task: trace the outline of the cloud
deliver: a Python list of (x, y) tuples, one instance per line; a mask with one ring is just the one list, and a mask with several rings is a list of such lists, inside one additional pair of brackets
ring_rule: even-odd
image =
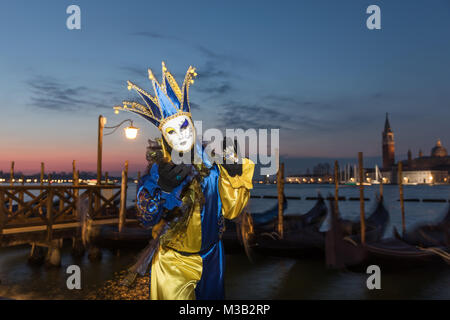
[(183, 41), (179, 38), (174, 36), (171, 36), (160, 33), (143, 31), (140, 31), (136, 32), (130, 33), (131, 36), (138, 36), (153, 39), (163, 39)]
[(241, 66), (253, 64), (253, 62), (246, 59), (242, 58), (242, 56), (238, 56), (227, 54), (221, 53), (210, 49), (210, 48), (203, 46), (205, 45), (200, 45), (196, 44), (198, 45), (194, 45), (194, 49), (195, 49), (205, 56), (208, 59), (214, 61), (219, 61), (224, 64), (240, 65)]
[(223, 82), (225, 83), (212, 84), (214, 85), (209, 84), (206, 86), (199, 86), (198, 91), (211, 95), (209, 98), (217, 98), (217, 96), (225, 95), (231, 92), (232, 91), (232, 87), (230, 83), (228, 82)]
[(198, 104), (191, 101), (189, 101), (189, 103), (192, 111), (193, 110), (200, 110), (201, 108), (199, 104), (198, 106)]
[(64, 83), (52, 77), (42, 76), (37, 76), (26, 81), (26, 84), (30, 90), (31, 94), (30, 99), (30, 105), (33, 107), (47, 109), (57, 111), (71, 111), (78, 110), (81, 108), (92, 108), (92, 107), (104, 109), (113, 107), (108, 102), (115, 100), (113, 97), (113, 92), (109, 90), (93, 90), (85, 86), (79, 86), (75, 85), (71, 86)]
[(244, 129), (253, 128), (280, 128), (281, 123), (289, 121), (289, 116), (277, 110), (255, 105), (245, 105), (240, 103), (230, 102), (223, 105), (219, 117), (220, 124), (225, 128), (240, 128)]
[[(240, 56), (231, 55), (217, 50), (214, 50), (203, 44), (189, 42), (185, 39), (159, 32), (150, 31), (138, 31), (129, 34), (133, 36), (142, 37), (156, 41), (166, 40), (172, 41), (192, 50), (198, 51), (199, 55), (204, 57), (203, 64), (196, 65), (198, 74), (198, 81), (196, 81), (196, 91), (202, 94), (201, 100), (209, 105), (212, 101), (221, 103), (227, 99), (230, 94), (237, 91), (234, 83), (240, 78), (239, 73), (232, 72), (231, 70), (237, 70), (252, 65), (252, 61), (247, 61)], [(130, 75), (134, 78), (143, 78), (143, 71), (133, 65), (120, 67)], [(176, 70), (171, 70), (181, 87), (185, 72), (178, 73)], [(192, 109), (198, 109), (200, 105), (193, 105)], [(157, 77), (157, 69), (155, 74)]]
[(342, 121), (346, 121), (338, 116), (336, 117), (334, 113), (339, 114), (340, 108), (327, 101), (314, 101), (307, 99), (303, 99), (294, 95), (267, 94), (261, 96), (257, 103), (249, 103), (230, 101), (220, 104), (220, 121), (226, 126), (252, 128), (280, 128), (286, 130), (291, 130), (300, 133), (310, 133), (314, 132), (321, 133), (342, 129)]
[(236, 89), (234, 88), (232, 80), (232, 74), (226, 70), (222, 67), (220, 61), (207, 60), (203, 65), (197, 67), (198, 77), (198, 82), (195, 83), (198, 85), (196, 90), (206, 95), (205, 101), (222, 99), (227, 96)]
[(119, 68), (125, 71), (127, 75), (132, 74), (133, 76), (131, 77), (147, 78), (148, 76), (147, 69), (134, 66), (123, 66)]

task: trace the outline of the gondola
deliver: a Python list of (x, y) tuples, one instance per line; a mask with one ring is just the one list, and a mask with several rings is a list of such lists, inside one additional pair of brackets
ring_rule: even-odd
[(279, 237), (278, 233), (274, 231), (276, 226), (277, 221), (272, 222), (270, 226), (270, 231), (256, 228), (250, 242), (251, 246), (255, 253), (266, 256), (267, 255), (276, 256), (299, 257), (310, 256), (319, 254), (323, 256), (324, 238), (324, 233), (319, 231), (321, 225), (325, 219), (328, 211), (324, 200), (320, 195), (314, 207), (307, 213), (303, 215), (291, 215), (283, 217), (283, 238)]
[[(268, 233), (255, 233), (253, 241), (254, 243), (254, 250), (258, 253), (266, 255), (295, 257), (316, 256), (323, 256), (327, 244), (326, 237), (327, 233), (320, 231), (320, 227), (325, 219), (327, 213), (327, 209), (323, 198), (319, 196), (319, 199), (315, 206), (307, 214), (298, 217), (286, 216), (284, 220), (284, 234), (282, 240), (276, 232)], [(371, 216), (366, 221), (367, 237), (373, 239), (379, 239), (383, 234), (389, 219), (389, 216), (381, 201)], [(359, 230), (359, 222), (356, 222), (340, 218), (338, 214), (335, 214), (333, 219), (339, 222), (341, 237), (357, 237)]]
[(449, 207), (446, 214), (442, 220), (434, 224), (430, 225), (420, 225), (416, 226), (401, 236), (398, 231), (394, 227), (394, 236), (398, 239), (406, 242), (411, 245), (419, 246), (424, 247), (450, 247), (450, 207)]
[[(327, 265), (336, 268), (347, 268), (357, 271), (365, 271), (368, 266), (373, 264), (389, 270), (407, 268), (427, 266), (441, 264), (445, 262), (450, 265), (450, 256), (448, 252), (448, 246), (431, 246), (425, 247), (421, 246), (417, 243), (408, 242), (396, 232), (396, 236), (387, 239), (383, 239), (371, 236), (372, 231), (368, 231), (365, 244), (361, 244), (360, 237), (354, 236), (342, 236), (342, 227), (339, 223), (334, 225), (329, 238), (330, 242), (327, 247)], [(441, 230), (446, 227), (448, 233), (448, 213), (446, 217), (439, 225), (424, 227), (419, 227), (411, 232), (407, 233), (409, 241), (413, 239), (412, 235), (419, 233), (420, 230)]]
[[(386, 209), (382, 198), (379, 198), (377, 202), (375, 209), (369, 217), (365, 221), (365, 228), (366, 230), (365, 235), (366, 241), (379, 241), (383, 236), (385, 232), (387, 225), (389, 221), (389, 213)], [(344, 219), (338, 217), (338, 223), (342, 229), (343, 236), (355, 241), (361, 238), (361, 225), (360, 221), (355, 221)]]
[[(330, 207), (332, 207), (330, 228), (326, 233), (326, 264), (328, 267), (341, 269), (350, 266), (357, 265), (364, 261), (367, 257), (366, 252), (360, 245), (361, 233), (361, 226), (360, 222), (354, 222), (341, 218), (337, 209), (334, 204), (334, 201), (330, 201)], [(365, 237), (367, 242), (371, 241), (376, 242), (381, 240), (384, 234), (387, 225), (389, 221), (389, 214), (384, 205), (382, 196), (378, 201), (374, 211), (365, 221)]]
[[(246, 208), (244, 214), (241, 214), (237, 219), (231, 220), (225, 220), (225, 229), (222, 235), (223, 244), (227, 253), (242, 252), (243, 246), (241, 233), (242, 231), (242, 222), (246, 217)], [(274, 206), (263, 212), (259, 213), (251, 213), (248, 218), (251, 219), (251, 222), (253, 230), (252, 231), (257, 233), (269, 231), (273, 230), (275, 221), (278, 215), (278, 201)], [(286, 210), (288, 206), (287, 198), (283, 195), (283, 210)]]
[(450, 256), (447, 249), (443, 247), (433, 247), (425, 248), (409, 244), (406, 242), (396, 238), (390, 238), (375, 242), (368, 242), (363, 246), (365, 259), (352, 267), (359, 267), (365, 269), (368, 265), (375, 264), (384, 269), (396, 269), (400, 270), (406, 268), (420, 267), (434, 265), (439, 265), (443, 262), (450, 264)]

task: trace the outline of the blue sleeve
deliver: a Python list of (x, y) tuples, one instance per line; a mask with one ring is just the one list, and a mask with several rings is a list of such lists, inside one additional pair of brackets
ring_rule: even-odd
[(182, 183), (171, 192), (166, 192), (162, 191), (158, 184), (159, 175), (158, 170), (158, 164), (153, 164), (149, 174), (142, 177), (138, 187), (137, 202), (137, 218), (142, 225), (147, 228), (152, 227), (160, 221), (165, 211), (170, 211), (177, 207), (181, 206), (182, 202), (180, 198), (181, 191), (186, 183), (188, 183), (189, 179), (185, 179)]
[(146, 228), (151, 227), (156, 224), (161, 220), (162, 212), (163, 212), (160, 199), (160, 191), (155, 189), (153, 194), (141, 187), (138, 193), (137, 198), (137, 217), (139, 222)]

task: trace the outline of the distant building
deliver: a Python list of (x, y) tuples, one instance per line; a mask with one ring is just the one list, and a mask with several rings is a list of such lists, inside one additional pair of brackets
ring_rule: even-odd
[(423, 154), (420, 150), (418, 158), (413, 159), (410, 152), (407, 160), (402, 161), (402, 165), (404, 169), (404, 182), (409, 183), (444, 183), (448, 182), (448, 178), (450, 171), (450, 156), (448, 156), (447, 150), (442, 145), (440, 139), (438, 139), (435, 146), (431, 149), (430, 156), (423, 156)]
[(402, 161), (404, 167), (410, 170), (411, 169), (417, 170), (418, 169), (448, 170), (449, 172), (450, 168), (450, 155), (449, 157), (447, 151), (442, 145), (440, 139), (438, 139), (435, 146), (431, 149), (430, 156), (424, 156), (420, 150), (418, 158), (413, 159), (409, 159), (406, 161)]
[(386, 112), (386, 117), (384, 130), (382, 133), (382, 149), (383, 165), (383, 169), (386, 170), (390, 170), (395, 164), (395, 153), (394, 134), (390, 126), (389, 119), (388, 120), (388, 115)]
[(449, 177), (448, 171), (438, 170), (409, 170), (407, 171), (403, 171), (402, 175), (404, 184), (421, 184), (448, 183), (448, 175)]
[[(411, 150), (408, 150), (408, 155), (407, 160), (402, 161), (402, 169), (403, 183), (408, 184), (424, 184), (445, 183), (449, 183), (450, 165), (450, 158), (447, 151), (442, 145), (440, 139), (438, 139), (435, 146), (431, 149), (430, 156), (424, 156), (422, 151), (420, 150), (417, 158), (413, 158)], [(386, 116), (385, 125), (382, 134), (383, 169), (381, 171), (384, 183), (398, 183), (398, 164), (395, 164), (395, 157), (394, 136), (389, 121), (387, 113)]]

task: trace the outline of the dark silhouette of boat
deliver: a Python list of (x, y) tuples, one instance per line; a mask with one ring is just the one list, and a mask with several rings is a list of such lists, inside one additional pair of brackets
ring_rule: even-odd
[(251, 247), (257, 254), (264, 255), (279, 256), (298, 257), (302, 257), (306, 255), (313, 255), (318, 253), (323, 254), (324, 240), (324, 233), (319, 231), (322, 224), (326, 218), (328, 210), (323, 197), (319, 196), (317, 201), (312, 209), (305, 214), (301, 215), (288, 215), (283, 217), (283, 235), (282, 239), (276, 231), (277, 223), (277, 219), (265, 225), (254, 227), (254, 233), (250, 240)]
[[(247, 209), (244, 209), (244, 213), (240, 215), (237, 219), (231, 220), (225, 220), (225, 230), (222, 235), (223, 244), (227, 253), (242, 252), (243, 247), (242, 236), (242, 221), (246, 218), (251, 220), (252, 233), (256, 232), (257, 233), (273, 231), (278, 215), (278, 201), (274, 206), (263, 212), (259, 213), (247, 213)], [(283, 210), (287, 210), (288, 204), (285, 195), (283, 198)]]
[[(327, 250), (326, 257), (328, 266), (336, 268), (348, 268), (358, 271), (365, 271), (368, 266), (374, 264), (379, 266), (384, 269), (396, 269), (418, 267), (433, 264), (442, 264), (443, 261), (450, 264), (450, 256), (448, 252), (448, 227), (449, 213), (443, 221), (433, 226), (420, 226), (407, 233), (404, 238), (397, 233), (399, 232), (394, 231), (395, 236), (387, 239), (383, 239), (381, 231), (385, 229), (379, 226), (381, 219), (375, 217), (371, 223), (375, 222), (375, 225), (368, 225), (369, 230), (367, 230), (365, 244), (361, 243), (360, 235), (346, 236), (342, 234), (343, 227), (338, 220), (333, 223), (331, 228), (327, 235)], [(382, 199), (378, 204), (377, 209), (374, 213), (379, 217), (380, 207), (382, 204)], [(422, 246), (426, 243), (429, 246)]]
[[(339, 269), (347, 267), (350, 265), (355, 265), (361, 262), (366, 258), (366, 251), (358, 245), (361, 241), (361, 226), (360, 221), (353, 221), (341, 218), (339, 212), (334, 204), (334, 200), (330, 200), (331, 214), (330, 228), (326, 233), (326, 240), (325, 251), (326, 265), (330, 267)], [(389, 214), (384, 205), (382, 197), (377, 202), (375, 209), (369, 217), (365, 221), (365, 236), (366, 242), (373, 242), (380, 241), (384, 234), (387, 225), (389, 221)]]
[(394, 237), (400, 240), (407, 242), (408, 244), (423, 247), (450, 247), (450, 205), (446, 214), (442, 220), (434, 224), (428, 225), (418, 225), (411, 229), (413, 230), (407, 231), (402, 237), (395, 227), (394, 230)]
[[(294, 216), (284, 216), (284, 230), (282, 239), (276, 231), (277, 220), (269, 224), (254, 227), (253, 235), (249, 239), (250, 246), (254, 252), (263, 255), (295, 257), (316, 256), (323, 256), (326, 246), (330, 242), (325, 240), (328, 233), (319, 230), (326, 217), (328, 211), (323, 197), (319, 196), (317, 202), (313, 208), (306, 214)], [(389, 219), (389, 216), (381, 201), (373, 213), (366, 221), (367, 238), (372, 239), (380, 239), (383, 234)], [(338, 214), (334, 214), (334, 220), (338, 222), (340, 237), (358, 237), (360, 226), (359, 221), (353, 221), (340, 218)]]

